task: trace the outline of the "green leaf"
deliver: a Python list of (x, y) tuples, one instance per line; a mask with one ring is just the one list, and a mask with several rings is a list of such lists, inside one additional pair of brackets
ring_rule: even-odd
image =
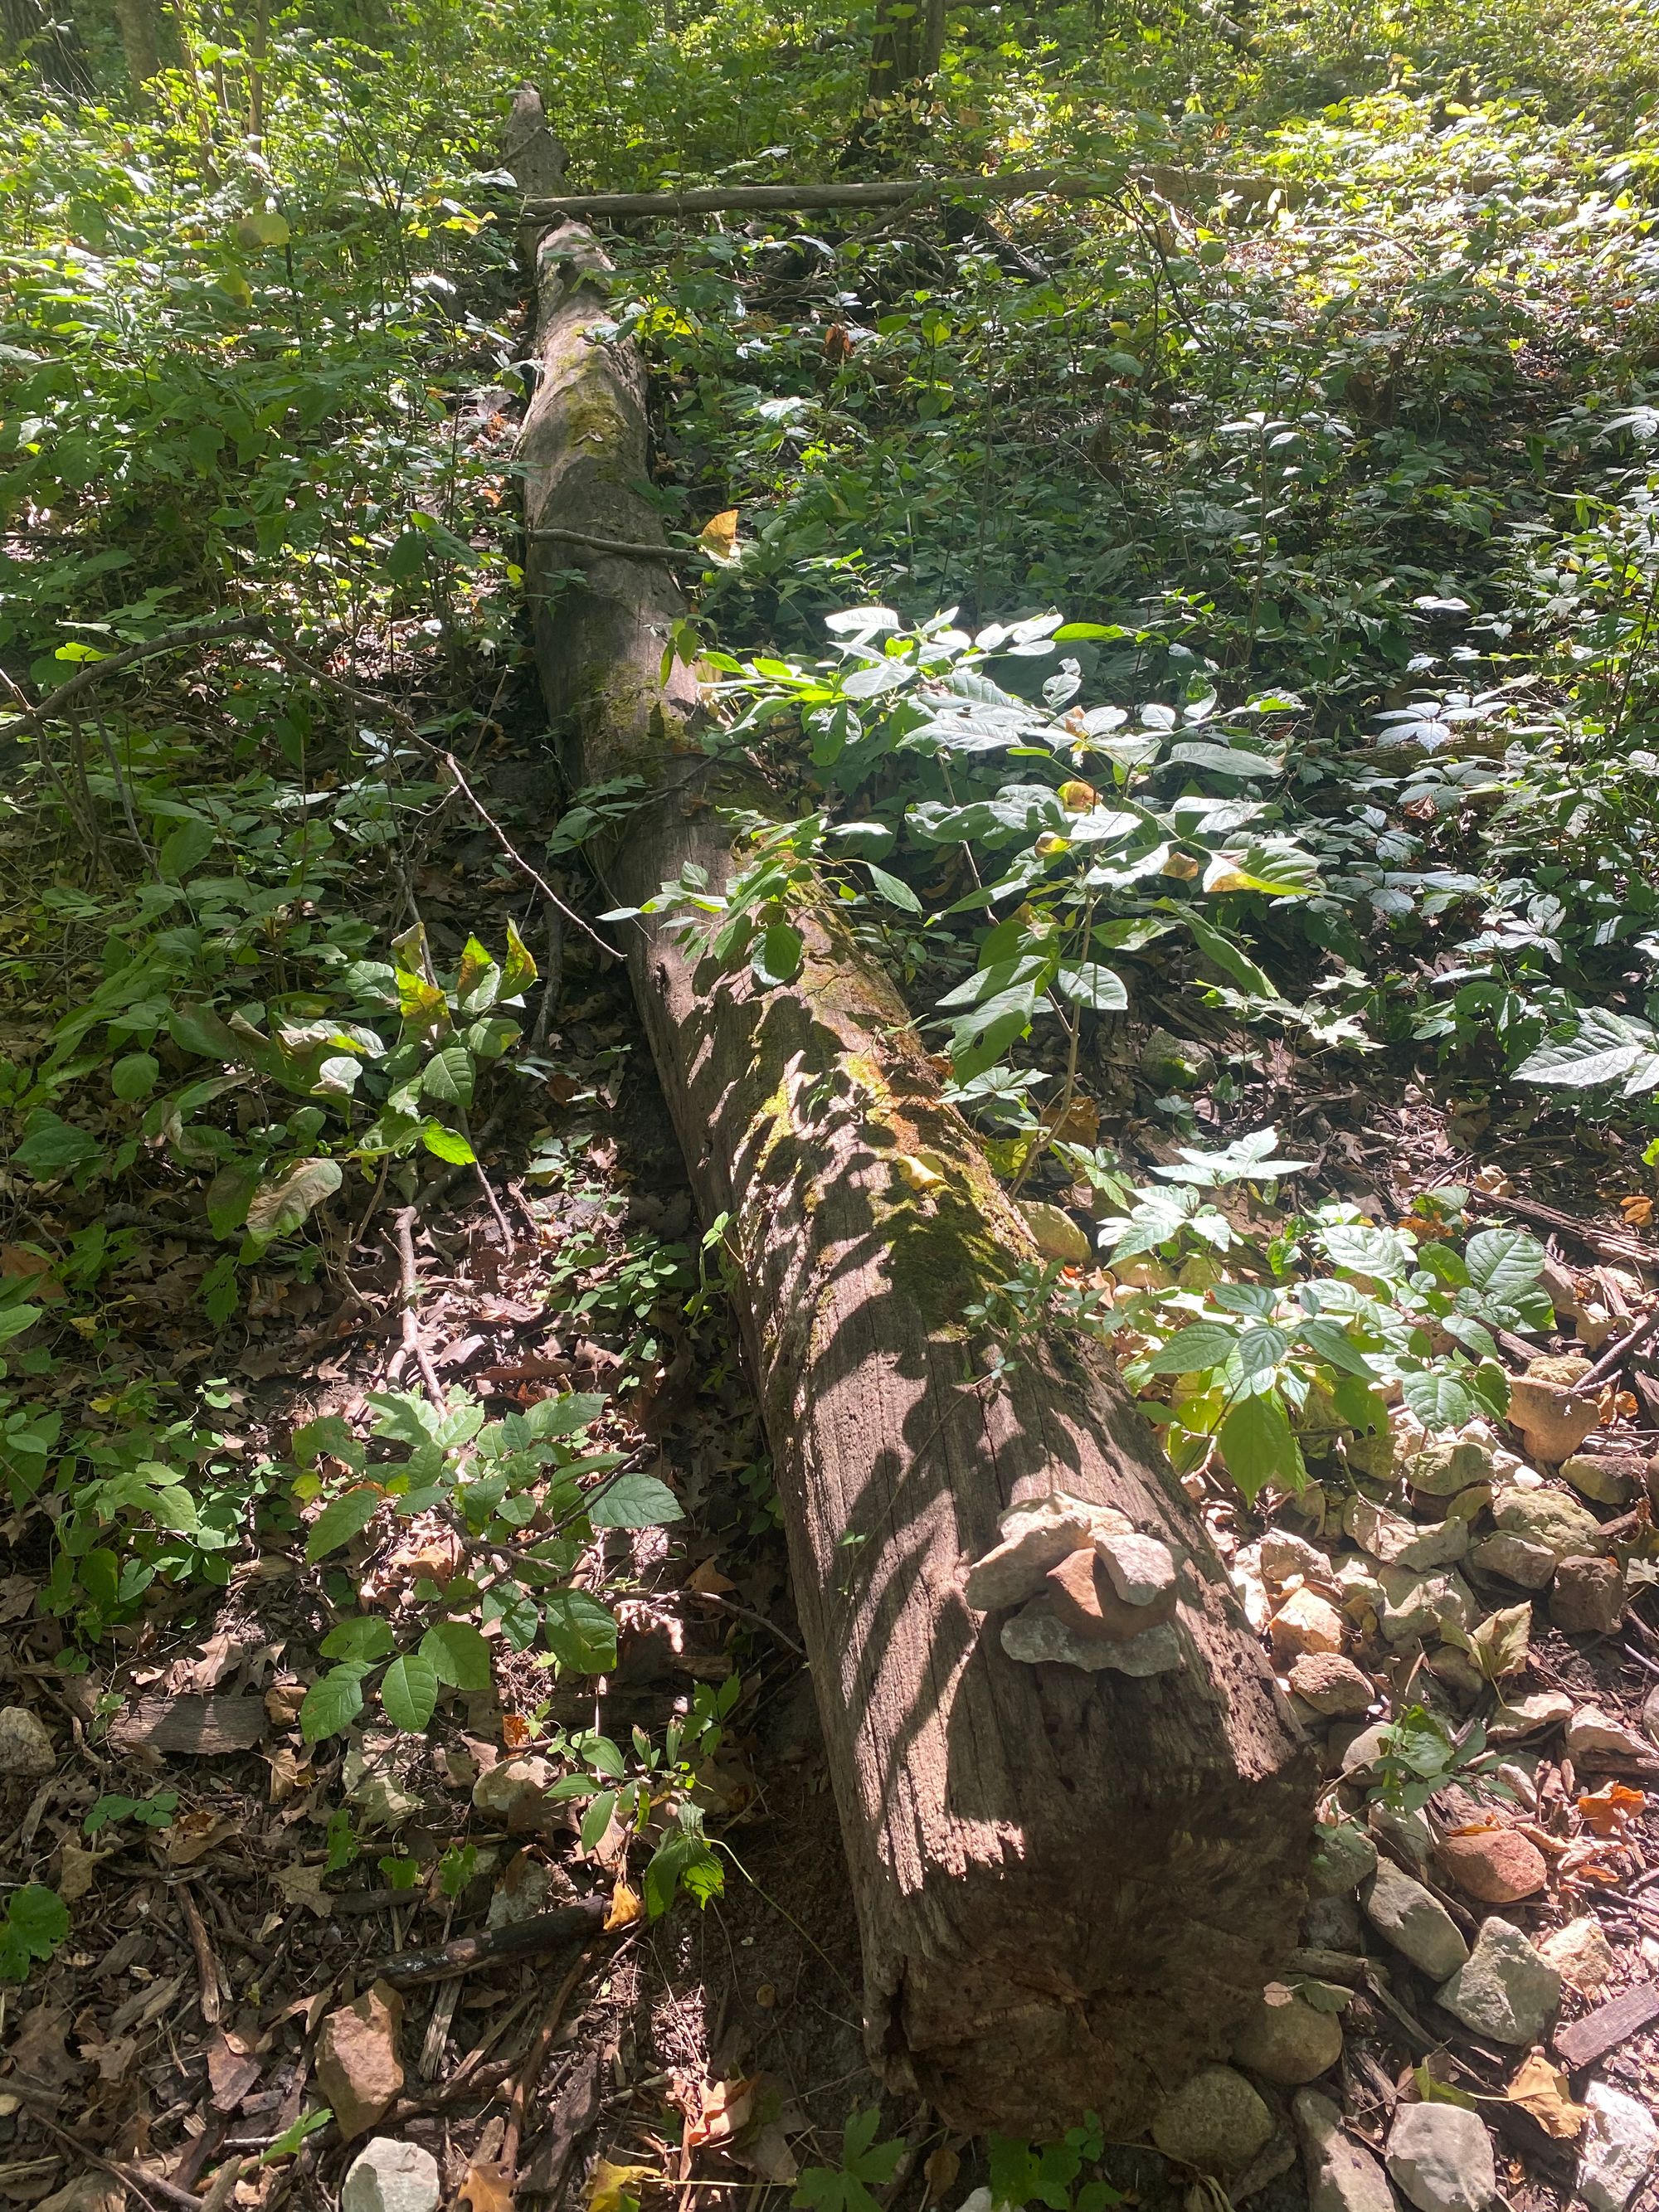
[(1126, 1009), (1128, 1001), (1126, 986), (1115, 972), (1100, 963), (1093, 962), (1062, 960), (1059, 964), (1054, 985), (1067, 998), (1097, 1012)]
[(668, 1525), (683, 1518), (683, 1510), (672, 1491), (659, 1479), (641, 1472), (621, 1474), (587, 1498), (587, 1516), (593, 1528), (642, 1528)]
[(212, 823), (197, 817), (183, 823), (162, 842), (156, 859), (162, 876), (169, 881), (179, 881), (204, 860), (211, 851), (216, 841), (216, 832)]
[(511, 919), (507, 922), (507, 951), (501, 971), (501, 998), (507, 1000), (519, 996), (527, 986), (538, 979), (539, 972), (536, 963)]
[(604, 1413), (607, 1400), (598, 1393), (573, 1393), (539, 1401), (522, 1416), (532, 1440), (544, 1442), (568, 1437), (590, 1425)]
[(439, 1673), (430, 1659), (417, 1652), (397, 1658), (388, 1668), (380, 1684), (381, 1702), (394, 1726), (405, 1732), (418, 1733), (425, 1729), (434, 1711), (439, 1686)]
[(115, 1062), (111, 1072), (111, 1087), (115, 1097), (125, 1102), (133, 1102), (148, 1097), (154, 1089), (160, 1074), (160, 1062), (149, 1053), (136, 1052), (123, 1056)]
[(1603, 1008), (1585, 1008), (1574, 1035), (1568, 1039), (1546, 1041), (1513, 1070), (1514, 1079), (1583, 1090), (1624, 1079), (1627, 1092), (1651, 1087), (1659, 1073), (1659, 1035), (1646, 1023), (1620, 1016)]
[(492, 1681), (489, 1644), (478, 1629), (468, 1622), (451, 1620), (434, 1623), (427, 1631), (419, 1647), (421, 1656), (433, 1667), (439, 1682), (467, 1692), (489, 1691)]
[(1236, 942), (1194, 913), (1183, 908), (1179, 916), (1189, 930), (1201, 953), (1245, 991), (1252, 994), (1276, 1000), (1279, 994), (1271, 978)]
[(579, 1828), (579, 1840), (584, 1850), (592, 1851), (605, 1836), (617, 1804), (617, 1793), (614, 1789), (599, 1792), (592, 1800), (583, 1812)]
[(1532, 1285), (1541, 1273), (1547, 1258), (1543, 1245), (1527, 1233), (1512, 1228), (1491, 1228), (1476, 1232), (1468, 1242), (1463, 1257), (1470, 1285), (1494, 1301), (1509, 1302)]
[(1139, 1364), (1152, 1375), (1185, 1374), (1208, 1370), (1224, 1365), (1240, 1340), (1237, 1331), (1217, 1322), (1200, 1321), (1188, 1325)]
[(68, 1936), (70, 1924), (69, 1911), (58, 1893), (43, 1884), (27, 1883), (15, 1892), (8, 1901), (6, 1915), (9, 1930), (13, 1941), (30, 1958), (45, 1961)]
[(1269, 1482), (1291, 1491), (1300, 1490), (1305, 1481), (1305, 1468), (1283, 1401), (1276, 1391), (1270, 1390), (1243, 1400), (1231, 1409), (1219, 1425), (1218, 1439), (1228, 1472), (1249, 1503), (1252, 1501)]
[(487, 1012), (501, 993), (502, 971), (476, 936), (469, 935), (463, 948), (454, 995), (460, 1010), (471, 1016)]
[(463, 1044), (451, 1043), (434, 1054), (421, 1072), (421, 1089), (428, 1095), (444, 1103), (456, 1104), (465, 1110), (471, 1106), (474, 1090), (474, 1066), (471, 1054)]
[(322, 1656), (335, 1660), (349, 1660), (370, 1665), (390, 1654), (395, 1647), (395, 1638), (388, 1622), (373, 1616), (356, 1616), (336, 1625), (319, 1646)]
[(10, 1156), (12, 1164), (22, 1168), (37, 1181), (52, 1181), (100, 1157), (103, 1147), (89, 1132), (66, 1122), (44, 1108), (30, 1115), (24, 1138)]
[(309, 1687), (301, 1706), (299, 1718), (302, 1740), (308, 1744), (343, 1733), (362, 1710), (364, 1667), (359, 1662), (346, 1662), (334, 1667)]
[(277, 1178), (259, 1182), (248, 1206), (244, 1226), (250, 1236), (268, 1243), (300, 1227), (317, 1205), (339, 1189), (343, 1177), (337, 1160), (314, 1157), (296, 1162)]
[(331, 2124), (334, 2116), (329, 2107), (322, 2107), (302, 2115), (272, 2141), (259, 2157), (258, 2164), (262, 2168), (277, 2159), (295, 2154), (308, 2137)]
[(1405, 1373), (1401, 1378), (1401, 1398), (1406, 1407), (1426, 1431), (1434, 1431), (1458, 1427), (1473, 1417), (1478, 1409), (1473, 1394), (1465, 1381), (1450, 1371), (1430, 1370)]
[(580, 1590), (560, 1590), (546, 1598), (544, 1607), (544, 1630), (547, 1644), (561, 1665), (572, 1672), (586, 1674), (605, 1674), (614, 1669), (617, 1661), (617, 1626), (613, 1616), (602, 1603)]
[(475, 1164), (476, 1154), (472, 1146), (465, 1136), (434, 1120), (428, 1120), (422, 1126), (420, 1133), (422, 1145), (428, 1152), (446, 1162), (460, 1165)]
[(1368, 1358), (1352, 1343), (1344, 1323), (1332, 1316), (1315, 1316), (1304, 1320), (1297, 1331), (1298, 1338), (1328, 1364), (1350, 1375), (1370, 1378), (1374, 1372)]
[(1389, 1283), (1403, 1281), (1413, 1271), (1415, 1258), (1411, 1246), (1398, 1232), (1389, 1229), (1358, 1224), (1330, 1224), (1319, 1232), (1321, 1244), (1333, 1266), (1364, 1277)]
[(777, 921), (763, 932), (751, 955), (750, 969), (758, 988), (767, 989), (789, 983), (799, 972), (804, 953), (804, 943), (800, 933), (792, 924)]
[(322, 1415), (295, 1430), (290, 1439), (290, 1454), (303, 1466), (311, 1468), (324, 1453), (340, 1458), (360, 1471), (367, 1462), (363, 1446), (341, 1414)]
[(313, 1563), (347, 1543), (368, 1524), (383, 1501), (381, 1491), (364, 1485), (351, 1489), (333, 1499), (322, 1510), (308, 1532), (306, 1550), (307, 1562)]
[(219, 1170), (207, 1190), (204, 1204), (209, 1224), (216, 1237), (229, 1237), (242, 1228), (259, 1182), (258, 1169), (243, 1164), (229, 1164)]
[(900, 878), (867, 860), (865, 864), (873, 887), (888, 903), (902, 910), (921, 915), (924, 911), (921, 902), (909, 886)]

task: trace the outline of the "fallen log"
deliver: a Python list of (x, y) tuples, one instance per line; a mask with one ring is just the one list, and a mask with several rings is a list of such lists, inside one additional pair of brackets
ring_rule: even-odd
[(547, 193), (540, 180), (516, 170), (526, 196), (520, 211), (525, 220), (549, 223), (568, 218), (677, 217), (703, 213), (857, 210), (945, 199), (1007, 199), (1042, 195), (1082, 199), (1113, 199), (1129, 187), (1152, 191), (1176, 206), (1193, 209), (1231, 197), (1247, 205), (1263, 204), (1278, 193), (1287, 205), (1297, 204), (1302, 188), (1273, 178), (1231, 177), (1155, 164), (1091, 174), (1050, 169), (859, 182), (837, 182), (692, 187), (680, 191)]
[[(1034, 1254), (1028, 1229), (939, 1083), (898, 996), (823, 901), (801, 918), (807, 956), (797, 981), (764, 992), (643, 921), (626, 925), (634, 988), (704, 1218), (727, 1214), (735, 1297), (783, 1500), (797, 1607), (813, 1675), (862, 1936), (871, 2051), (894, 2086), (916, 2086), (956, 2126), (1047, 2137), (1095, 2110), (1112, 2133), (1138, 2130), (1159, 2096), (1228, 2046), (1231, 2026), (1296, 1942), (1316, 1789), (1311, 1760), (1202, 1529), (1103, 1351), (1054, 1328), (1028, 1345), (1003, 1392), (969, 1381), (963, 1308)], [(668, 569), (580, 541), (660, 542), (659, 518), (637, 488), (647, 477), (646, 367), (636, 347), (595, 333), (609, 319), (604, 257), (589, 231), (568, 222), (541, 240), (536, 263), (539, 380), (520, 441), (535, 647), (547, 701), (572, 782), (643, 776), (642, 803), (592, 858), (613, 900), (635, 908), (692, 861), (718, 886), (733, 870), (730, 838), (715, 805), (767, 800), (702, 750), (693, 675), (662, 656), (685, 604)], [(1158, 1628), (1164, 1670), (1146, 1676), (1011, 1657), (1000, 1614), (969, 1605), (964, 1573), (994, 1546), (1009, 1509), (1060, 1492), (1160, 1540), (1187, 1562)]]

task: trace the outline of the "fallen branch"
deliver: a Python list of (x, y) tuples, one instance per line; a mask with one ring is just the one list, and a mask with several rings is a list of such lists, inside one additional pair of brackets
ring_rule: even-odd
[(587, 1947), (603, 1933), (609, 1907), (606, 1899), (598, 1896), (481, 1934), (458, 1938), (438, 1947), (393, 1954), (374, 1965), (367, 1978), (385, 1980), (401, 1990), (476, 1971), (504, 1960), (526, 1958), (574, 1940)]
[(1603, 1352), (1575, 1388), (1584, 1391), (1607, 1379), (1619, 1370), (1629, 1357), (1659, 1331), (1659, 1307), (1656, 1307), (1623, 1338)]
[(75, 700), (110, 677), (143, 661), (169, 653), (186, 650), (230, 637), (264, 634), (266, 627), (263, 616), (247, 616), (189, 623), (116, 653), (84, 663), (77, 672), (37, 704), (0, 723), (0, 736), (15, 738), (21, 730), (60, 718)]
[(532, 541), (568, 543), (616, 556), (653, 561), (688, 567), (713, 566), (712, 557), (649, 542), (614, 539), (562, 528), (540, 527), (525, 533)]
[(448, 1401), (436, 1375), (421, 1334), (416, 1310), (421, 1294), (418, 1269), (413, 1243), (413, 1230), (418, 1215), (416, 1207), (408, 1206), (393, 1217), (393, 1226), (399, 1262), (399, 1302), (402, 1352), (390, 1378), (397, 1380), (404, 1359), (412, 1359), (434, 1406), (442, 1410)]
[(507, 2123), (497, 2160), (497, 2173), (508, 2202), (513, 2197), (526, 2112), (536, 2094), (568, 2002), (588, 1963), (585, 1953), (577, 1958), (556, 1990), (536, 2031), (510, 2093)]
[(904, 205), (943, 198), (1004, 200), (1040, 195), (1087, 200), (1113, 198), (1131, 185), (1148, 186), (1176, 206), (1210, 204), (1227, 196), (1253, 204), (1279, 193), (1289, 202), (1297, 195), (1297, 186), (1272, 179), (1231, 178), (1161, 165), (1091, 174), (1050, 169), (859, 182), (724, 185), (653, 192), (591, 192), (526, 198), (520, 211), (524, 218), (551, 222), (570, 217), (659, 216), (769, 211), (815, 211)]
[(1634, 1239), (1589, 1227), (1571, 1214), (1535, 1201), (1511, 1196), (1498, 1197), (1477, 1188), (1470, 1191), (1469, 1204), (1511, 1212), (1524, 1219), (1569, 1236), (1589, 1249), (1617, 1258), (1626, 1259), (1649, 1267), (1659, 1267), (1659, 1254)]

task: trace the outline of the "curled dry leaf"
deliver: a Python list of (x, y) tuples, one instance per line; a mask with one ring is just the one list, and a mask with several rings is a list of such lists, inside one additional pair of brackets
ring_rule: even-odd
[(460, 2185), (459, 2195), (471, 2208), (471, 2212), (512, 2212), (514, 2203), (513, 2178), (501, 2160), (482, 2160), (471, 2163)]
[(1569, 2141), (1582, 2131), (1589, 2117), (1588, 2108), (1573, 2101), (1566, 2072), (1551, 2063), (1540, 2049), (1529, 2054), (1504, 2092), (1506, 2100), (1528, 2112), (1552, 2136)]
[(924, 2205), (941, 2199), (952, 2190), (959, 2175), (961, 2162), (959, 2155), (947, 2144), (941, 2144), (932, 2152), (925, 2162), (923, 2170), (926, 2185)]
[(644, 1909), (641, 1898), (626, 1882), (618, 1881), (614, 1887), (609, 1908), (604, 1924), (605, 1932), (611, 1932), (632, 1924), (643, 1917)]
[(1644, 1792), (1616, 1782), (1610, 1782), (1595, 1792), (1579, 1796), (1577, 1808), (1585, 1822), (1597, 1836), (1605, 1838), (1623, 1838), (1627, 1820), (1642, 1815), (1648, 1802)]

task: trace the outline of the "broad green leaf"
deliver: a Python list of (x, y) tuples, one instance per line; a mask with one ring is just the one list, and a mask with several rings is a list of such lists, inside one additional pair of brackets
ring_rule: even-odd
[(865, 864), (873, 887), (888, 903), (902, 910), (919, 915), (925, 912), (921, 902), (908, 884), (872, 861), (866, 860)]
[(425, 1729), (434, 1711), (439, 1686), (439, 1674), (431, 1660), (418, 1652), (402, 1656), (392, 1662), (380, 1683), (381, 1703), (394, 1726), (406, 1732), (417, 1733)]
[(604, 1413), (607, 1400), (598, 1393), (571, 1393), (555, 1398), (543, 1399), (526, 1410), (522, 1418), (532, 1439), (545, 1442), (568, 1436), (592, 1425)]
[(359, 1615), (341, 1622), (325, 1638), (319, 1648), (322, 1656), (335, 1660), (348, 1660), (370, 1664), (389, 1655), (395, 1648), (395, 1639), (390, 1624), (377, 1617)]
[(1478, 1231), (1469, 1238), (1463, 1255), (1470, 1285), (1494, 1301), (1506, 1304), (1530, 1287), (1541, 1273), (1547, 1258), (1543, 1246), (1533, 1237), (1513, 1228), (1492, 1228)]
[(1188, 1324), (1162, 1346), (1139, 1363), (1151, 1374), (1183, 1374), (1206, 1371), (1224, 1365), (1239, 1342), (1238, 1332), (1220, 1322), (1200, 1321)]
[(461, 1010), (471, 1016), (485, 1013), (495, 1002), (502, 988), (502, 971), (476, 936), (469, 935), (464, 945), (455, 988), (455, 998)]
[(317, 1205), (339, 1189), (343, 1176), (338, 1162), (331, 1158), (314, 1158), (298, 1161), (275, 1180), (259, 1183), (248, 1206), (244, 1224), (249, 1235), (268, 1242), (299, 1228)]
[(617, 1804), (617, 1792), (612, 1789), (599, 1792), (590, 1802), (581, 1817), (579, 1831), (579, 1840), (584, 1850), (592, 1851), (604, 1838)]
[(160, 1073), (160, 1063), (152, 1054), (136, 1052), (123, 1056), (115, 1062), (111, 1072), (111, 1088), (116, 1097), (125, 1102), (134, 1102), (148, 1097), (155, 1086)]
[(428, 1120), (422, 1124), (420, 1133), (425, 1149), (438, 1158), (453, 1164), (472, 1164), (476, 1159), (474, 1149), (465, 1136), (434, 1120)]
[(1320, 1241), (1333, 1266), (1378, 1281), (1402, 1282), (1412, 1272), (1414, 1256), (1410, 1245), (1394, 1230), (1363, 1224), (1332, 1224), (1319, 1231)]
[(1091, 1010), (1103, 1012), (1124, 1009), (1128, 1004), (1127, 988), (1115, 971), (1097, 962), (1062, 960), (1058, 965), (1054, 985), (1062, 994)]
[(1279, 994), (1269, 975), (1233, 940), (1190, 909), (1182, 908), (1180, 917), (1190, 932), (1200, 951), (1243, 990), (1257, 996), (1277, 999)]
[(1407, 1408), (1426, 1430), (1431, 1432), (1461, 1426), (1479, 1410), (1473, 1395), (1465, 1380), (1449, 1371), (1431, 1370), (1408, 1372), (1401, 1376), (1401, 1398)]
[(1296, 1334), (1323, 1362), (1349, 1375), (1370, 1378), (1374, 1371), (1367, 1357), (1352, 1344), (1346, 1327), (1333, 1316), (1314, 1316), (1304, 1320)]
[(171, 881), (179, 881), (200, 864), (211, 851), (216, 841), (216, 832), (211, 823), (200, 818), (184, 823), (162, 842), (156, 859), (162, 876)]
[(316, 1680), (307, 1691), (301, 1706), (299, 1717), (302, 1741), (310, 1744), (343, 1732), (362, 1711), (364, 1668), (361, 1662), (349, 1662), (336, 1666)]
[(229, 1164), (219, 1171), (207, 1190), (204, 1204), (209, 1224), (215, 1235), (222, 1238), (230, 1237), (242, 1228), (260, 1181), (258, 1167)]
[(454, 1104), (466, 1110), (472, 1103), (474, 1086), (474, 1066), (471, 1054), (463, 1044), (451, 1042), (432, 1056), (421, 1073), (422, 1091), (441, 1103)]
[(312, 1524), (307, 1539), (306, 1557), (309, 1564), (343, 1547), (367, 1526), (383, 1501), (383, 1493), (371, 1486), (359, 1486), (343, 1493), (326, 1504)]
[(46, 1960), (70, 1934), (70, 1918), (67, 1907), (58, 1893), (45, 1885), (30, 1882), (15, 1890), (8, 1901), (6, 1910), (8, 1929), (14, 1943), (32, 1959)]
[(341, 1414), (323, 1415), (295, 1430), (290, 1439), (290, 1453), (302, 1466), (310, 1467), (325, 1452), (361, 1470), (367, 1460), (362, 1445)]
[(1249, 1502), (1270, 1483), (1291, 1491), (1300, 1491), (1305, 1481), (1305, 1468), (1283, 1401), (1272, 1390), (1242, 1400), (1222, 1419), (1217, 1437), (1229, 1474)]
[(440, 1682), (466, 1692), (487, 1691), (491, 1686), (490, 1644), (476, 1626), (462, 1620), (435, 1622), (422, 1637), (419, 1655), (432, 1666)]
[(535, 961), (510, 918), (507, 924), (507, 953), (501, 969), (501, 998), (509, 1000), (519, 996), (529, 984), (538, 980), (539, 972)]
[(641, 1472), (621, 1474), (590, 1496), (586, 1503), (589, 1521), (594, 1528), (642, 1528), (666, 1525), (683, 1518), (683, 1510), (672, 1490), (659, 1479)]
[(761, 989), (769, 989), (791, 982), (799, 972), (804, 952), (804, 941), (799, 930), (786, 921), (775, 921), (764, 930), (756, 942), (750, 965), (756, 982)]
[(553, 1593), (544, 1601), (543, 1623), (546, 1644), (562, 1666), (573, 1672), (586, 1674), (606, 1674), (616, 1668), (617, 1654), (616, 1620), (606, 1607), (583, 1591), (562, 1590)]
[(99, 1158), (103, 1149), (98, 1139), (88, 1132), (67, 1122), (44, 1108), (31, 1115), (23, 1140), (11, 1154), (11, 1164), (22, 1168), (37, 1181), (52, 1181)]
[(1513, 1070), (1515, 1080), (1584, 1090), (1625, 1078), (1631, 1087), (1652, 1087), (1652, 1073), (1659, 1074), (1659, 1035), (1646, 1023), (1620, 1016), (1601, 1007), (1584, 1008), (1576, 1031), (1570, 1039), (1546, 1041)]

